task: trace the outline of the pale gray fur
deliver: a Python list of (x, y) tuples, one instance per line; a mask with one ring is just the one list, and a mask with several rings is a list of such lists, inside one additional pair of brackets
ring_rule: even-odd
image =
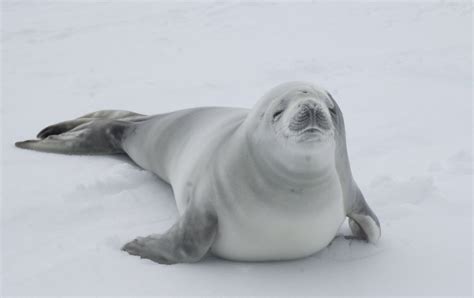
[[(131, 254), (166, 264), (198, 261), (211, 249), (218, 230), (219, 220), (213, 203), (201, 196), (219, 185), (214, 186), (215, 180), (198, 173), (207, 173), (214, 159), (226, 153), (219, 152), (220, 148), (228, 148), (233, 146), (236, 132), (251, 114), (252, 110), (227, 108), (197, 108), (153, 116), (147, 116), (125, 111), (101, 111), (89, 114), (74, 120), (59, 123), (46, 128), (37, 135), (40, 139), (15, 143), (17, 147), (39, 151), (72, 154), (106, 154), (125, 153), (140, 166), (155, 173), (167, 182), (172, 184), (181, 216), (177, 223), (162, 235), (152, 235), (144, 238), (140, 237), (126, 244), (123, 249)], [(342, 188), (345, 212), (348, 217), (354, 236), (375, 243), (380, 236), (380, 227), (378, 219), (369, 207), (352, 176), (346, 146), (344, 123), (342, 113), (334, 99), (327, 93), (329, 99), (327, 103), (335, 129), (336, 155), (336, 168)], [(275, 88), (272, 92), (277, 94), (286, 88), (300, 88), (303, 93), (308, 92), (306, 88), (311, 85), (304, 83), (292, 83)], [(214, 144), (205, 148), (206, 158), (199, 157), (203, 151), (188, 144), (190, 138), (199, 138), (203, 145)], [(218, 127), (218, 132), (211, 135), (200, 135), (201, 131), (206, 131), (208, 126)], [(188, 158), (189, 150), (195, 150), (200, 163), (194, 162), (195, 157)], [(175, 177), (185, 175), (189, 177), (175, 185)]]

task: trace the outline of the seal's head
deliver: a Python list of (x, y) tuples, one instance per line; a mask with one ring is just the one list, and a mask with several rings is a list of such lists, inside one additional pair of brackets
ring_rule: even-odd
[(255, 139), (254, 141), (258, 142), (262, 141), (262, 135), (259, 131), (264, 130), (265, 139), (272, 139), (284, 146), (296, 147), (318, 146), (317, 144), (327, 141), (334, 137), (335, 131), (335, 104), (332, 98), (327, 91), (308, 83), (300, 82), (288, 82), (280, 85), (272, 89), (258, 102), (248, 119), (250, 127), (250, 137)]
[(312, 84), (303, 82), (288, 82), (280, 85), (270, 90), (254, 107), (246, 120), (248, 137), (255, 148), (256, 153), (263, 159), (271, 159), (272, 163), (279, 160), (286, 164), (294, 165), (298, 169), (303, 168), (299, 164), (311, 165), (315, 163), (320, 164), (325, 159), (334, 160), (334, 152), (336, 129), (336, 109), (335, 102), (327, 91)]

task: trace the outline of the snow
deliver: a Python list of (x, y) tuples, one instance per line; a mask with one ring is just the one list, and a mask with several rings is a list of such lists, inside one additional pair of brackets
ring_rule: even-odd
[[(451, 2), (370, 3), (366, 2), (269, 3), (73, 2), (2, 1), (2, 274), (2, 295), (226, 295), (472, 295), (472, 2)], [(198, 106), (228, 106), (251, 107), (265, 91), (280, 82), (305, 79), (326, 87), (340, 104), (345, 116), (350, 158), (355, 177), (381, 222), (382, 238), (377, 245), (346, 240), (339, 235), (329, 247), (309, 258), (286, 262), (262, 263), (237, 263), (210, 257), (201, 263), (166, 266), (127, 255), (119, 247), (137, 236), (164, 232), (176, 219), (177, 214), (170, 188), (151, 174), (139, 169), (121, 157), (66, 156), (21, 150), (12, 146), (15, 141), (31, 138), (44, 126), (101, 109), (122, 109), (151, 114)], [(350, 234), (345, 224), (339, 234)]]

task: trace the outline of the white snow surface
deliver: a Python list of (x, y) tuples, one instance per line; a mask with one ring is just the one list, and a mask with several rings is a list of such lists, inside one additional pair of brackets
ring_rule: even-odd
[[(375, 295), (472, 295), (472, 2), (406, 2), (402, 3), (336, 2), (297, 3), (147, 2), (46, 2), (2, 1), (2, 225), (2, 295)], [(199, 106), (224, 106), (251, 107), (265, 91), (279, 83), (294, 80), (312, 81), (327, 88), (339, 103), (345, 115), (349, 153), (354, 176), (381, 222), (382, 237), (377, 246), (344, 239), (341, 235), (351, 234), (346, 224), (329, 247), (309, 258), (286, 262), (244, 263), (225, 261), (212, 256), (196, 264), (161, 265), (131, 256), (120, 250), (122, 245), (136, 237), (166, 231), (178, 217), (170, 187), (151, 174), (138, 168), (122, 157), (56, 155), (17, 149), (13, 145), (15, 141), (33, 138), (44, 126), (102, 109), (121, 109), (152, 114)]]

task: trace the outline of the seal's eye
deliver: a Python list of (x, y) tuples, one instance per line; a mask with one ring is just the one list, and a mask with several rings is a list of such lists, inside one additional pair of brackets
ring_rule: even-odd
[(273, 121), (277, 121), (281, 116), (283, 112), (283, 110), (280, 110), (276, 112), (273, 114)]

